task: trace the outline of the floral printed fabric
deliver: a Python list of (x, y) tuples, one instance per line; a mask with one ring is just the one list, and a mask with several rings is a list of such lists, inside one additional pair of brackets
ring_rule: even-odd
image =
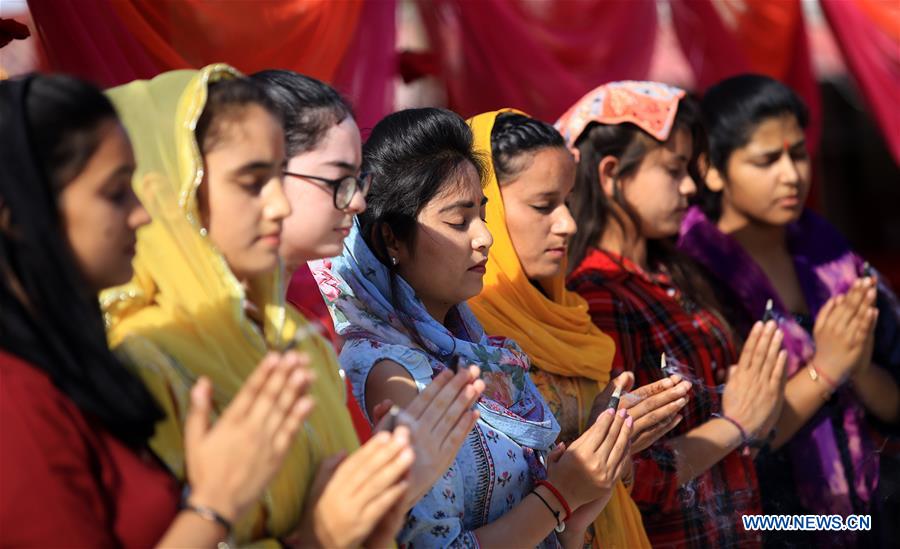
[[(365, 410), (365, 383), (372, 366), (385, 358), (404, 366), (421, 390), (457, 356), (480, 367), (486, 389), (477, 406), (481, 416), (446, 473), (411, 511), (398, 541), (411, 547), (478, 547), (473, 531), (503, 516), (531, 491), (534, 480), (545, 477), (542, 457), (559, 435), (559, 425), (528, 375), (529, 359), (512, 340), (487, 336), (465, 304), (458, 305), (451, 313), (450, 328), (433, 320), (405, 280), (391, 273), (373, 254), (354, 227), (345, 244), (344, 254), (334, 259), (313, 262), (309, 264), (329, 307), (337, 332), (345, 340), (339, 362), (351, 381), (355, 396)], [(551, 533), (543, 544), (556, 547), (555, 535)]]
[(568, 147), (573, 148), (578, 139), (590, 123), (611, 124), (632, 123), (663, 143), (668, 139), (678, 108), (678, 103), (685, 95), (684, 90), (661, 83), (642, 81), (620, 81), (601, 85), (584, 96), (559, 118), (555, 126), (565, 139)]

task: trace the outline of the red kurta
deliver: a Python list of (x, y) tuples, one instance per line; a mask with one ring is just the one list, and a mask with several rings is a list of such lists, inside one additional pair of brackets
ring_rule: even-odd
[(586, 299), (594, 323), (617, 342), (611, 377), (627, 370), (634, 372), (637, 387), (664, 378), (659, 366), (661, 353), (666, 353), (669, 366), (677, 366), (679, 373), (693, 383), (690, 400), (681, 413), (685, 418), (670, 434), (636, 456), (632, 497), (642, 512), (643, 523), (654, 548), (753, 547), (760, 545), (760, 533), (744, 531), (740, 515), (761, 513), (758, 482), (752, 459), (735, 450), (711, 468), (684, 486), (679, 485), (676, 472), (676, 458), (669, 439), (683, 434), (709, 420), (712, 413), (720, 411), (721, 401), (718, 372), (737, 362), (736, 350), (726, 327), (716, 315), (689, 302), (667, 276), (647, 274), (626, 258), (593, 249), (569, 277), (568, 287)]
[(85, 416), (73, 402), (55, 387), (45, 373), (12, 355), (0, 351), (0, 546), (62, 547), (151, 547), (157, 543), (173, 520), (178, 508), (179, 488), (174, 478), (162, 468), (151, 454), (139, 455)]

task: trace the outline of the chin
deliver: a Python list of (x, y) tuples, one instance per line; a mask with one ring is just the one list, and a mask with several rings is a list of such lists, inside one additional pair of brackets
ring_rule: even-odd
[(479, 279), (478, 285), (471, 283), (460, 286), (461, 294), (454, 302), (457, 303), (461, 303), (466, 301), (480, 294), (483, 288), (483, 281)]

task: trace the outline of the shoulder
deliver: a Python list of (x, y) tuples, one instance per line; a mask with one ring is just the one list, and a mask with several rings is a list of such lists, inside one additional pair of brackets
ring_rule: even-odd
[(0, 407), (3, 411), (3, 418), (27, 415), (36, 420), (45, 419), (47, 424), (54, 423), (59, 419), (70, 417), (73, 413), (80, 417), (81, 415), (75, 403), (56, 387), (48, 375), (37, 367), (13, 355), (0, 351)]
[(0, 415), (3, 419), (3, 427), (0, 431), (1, 446), (6, 458), (21, 457), (23, 465), (40, 456), (81, 454), (86, 450), (87, 440), (94, 434), (83, 413), (73, 401), (55, 386), (48, 375), (36, 367), (18, 358), (0, 351)]

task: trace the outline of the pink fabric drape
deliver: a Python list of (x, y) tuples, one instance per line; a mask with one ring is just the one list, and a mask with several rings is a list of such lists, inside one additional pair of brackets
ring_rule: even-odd
[(176, 3), (141, 0), (30, 0), (29, 5), (46, 54), (48, 69), (77, 75), (107, 87), (154, 76), (167, 70), (201, 66), (214, 62), (227, 62), (248, 73), (267, 68), (283, 68), (310, 75), (332, 83), (353, 102), (361, 126), (370, 126), (391, 110), (396, 59), (394, 49), (396, 0), (330, 2), (326, 0), (286, 0), (210, 2), (203, 0), (180, 0)]
[(881, 128), (895, 161), (900, 162), (900, 62), (900, 5), (893, 0), (886, 2), (875, 2), (871, 0), (820, 0), (823, 11), (828, 20), (834, 35), (856, 81)]
[(656, 30), (656, 0), (574, 0), (554, 2), (519, 0), (481, 0), (472, 2), (451, 0), (420, 0), (419, 5), (431, 39), (431, 46), (441, 61), (442, 75), (448, 87), (449, 106), (465, 117), (503, 107), (516, 107), (545, 120), (554, 120), (587, 91), (600, 84), (613, 79), (644, 78), (649, 70)]

